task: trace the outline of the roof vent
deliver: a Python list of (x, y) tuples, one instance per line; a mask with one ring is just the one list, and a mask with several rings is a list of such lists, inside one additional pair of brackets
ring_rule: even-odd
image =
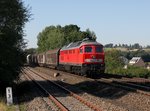
[(71, 46), (73, 43), (72, 41), (67, 47), (67, 48)]

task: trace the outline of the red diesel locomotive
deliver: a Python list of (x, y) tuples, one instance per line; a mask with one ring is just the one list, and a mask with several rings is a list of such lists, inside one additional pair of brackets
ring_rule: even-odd
[(73, 43), (68, 44), (70, 45), (64, 46), (64, 47), (60, 49), (50, 50), (46, 52), (39, 54), (37, 54), (37, 61), (39, 65), (44, 66), (53, 66), (58, 69), (60, 70), (64, 70), (69, 71), (73, 73), (76, 73), (82, 75), (86, 75), (98, 73), (104, 73), (105, 69), (105, 63), (104, 58), (105, 56), (103, 48), (103, 45), (95, 41), (84, 40), (82, 41), (75, 42)]
[(71, 43), (67, 46), (63, 47), (60, 51), (59, 60), (59, 64), (63, 66), (66, 70), (71, 70), (73, 72), (77, 73), (86, 74), (94, 72), (104, 73), (105, 67), (104, 58), (104, 54), (103, 47), (100, 43), (88, 41), (78, 41), (80, 42), (72, 43)]

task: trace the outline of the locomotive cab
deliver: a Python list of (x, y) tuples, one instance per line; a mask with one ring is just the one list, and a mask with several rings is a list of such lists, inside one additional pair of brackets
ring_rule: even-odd
[(83, 53), (83, 60), (86, 64), (93, 63), (104, 63), (104, 57), (103, 46), (96, 46), (92, 45), (94, 46), (83, 46), (83, 49), (81, 50), (84, 50), (79, 53)]
[(82, 72), (85, 73), (94, 73), (92, 72), (97, 73), (104, 73), (105, 68), (104, 57), (104, 53), (103, 46), (98, 44), (89, 44), (91, 45), (87, 44), (89, 45), (84, 45), (81, 47), (80, 48), (80, 52), (83, 64), (82, 65)]

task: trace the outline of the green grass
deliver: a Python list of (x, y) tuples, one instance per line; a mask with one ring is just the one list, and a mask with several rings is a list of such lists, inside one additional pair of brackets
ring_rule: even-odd
[(7, 104), (5, 103), (3, 98), (0, 98), (0, 111), (16, 111), (16, 109), (14, 105), (7, 106)]
[(5, 103), (0, 101), (0, 111), (6, 111), (7, 107), (6, 107)]
[(20, 111), (26, 111), (25, 105), (24, 104), (20, 104), (19, 107)]

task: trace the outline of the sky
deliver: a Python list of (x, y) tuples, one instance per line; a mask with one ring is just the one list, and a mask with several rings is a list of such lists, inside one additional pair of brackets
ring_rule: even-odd
[(131, 44), (138, 43), (143, 46), (145, 46), (150, 45), (150, 0), (22, 0), (24, 1), (24, 5), (27, 6), (32, 7), (30, 11), (32, 15), (30, 20), (25, 26), (24, 31), (26, 35), (25, 38), (28, 43), (27, 48), (37, 48), (37, 35), (45, 29), (45, 27), (53, 25), (55, 26), (59, 25), (63, 26), (72, 24), (76, 25), (81, 28), (80, 29), (81, 31), (85, 31), (88, 27), (91, 31), (94, 31), (97, 37), (97, 41), (103, 44), (103, 45), (111, 43), (116, 44)]

